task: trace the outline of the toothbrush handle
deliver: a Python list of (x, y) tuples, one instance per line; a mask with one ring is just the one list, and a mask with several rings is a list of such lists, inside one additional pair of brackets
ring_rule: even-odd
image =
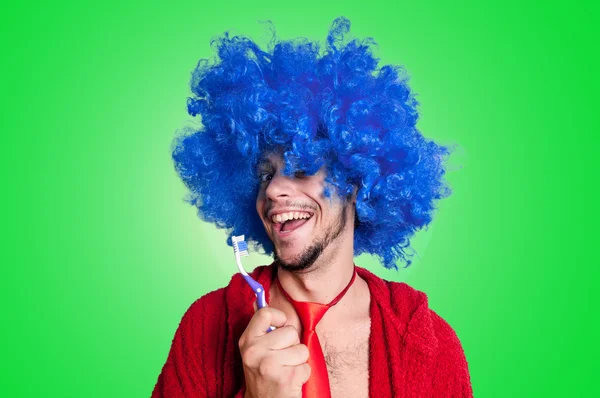
[[(267, 306), (265, 292), (263, 286), (248, 275), (242, 275), (246, 281), (250, 286), (254, 292), (257, 298), (257, 304), (258, 310)], [(267, 333), (276, 329), (272, 326), (269, 326)]]

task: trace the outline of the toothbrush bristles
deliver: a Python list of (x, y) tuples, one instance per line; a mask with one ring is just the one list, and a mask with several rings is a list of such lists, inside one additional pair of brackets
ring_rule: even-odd
[(239, 254), (240, 258), (242, 256), (249, 256), (248, 248), (247, 243), (244, 239), (244, 235), (240, 235), (242, 236), (234, 236), (232, 237), (232, 241), (234, 249), (235, 252)]

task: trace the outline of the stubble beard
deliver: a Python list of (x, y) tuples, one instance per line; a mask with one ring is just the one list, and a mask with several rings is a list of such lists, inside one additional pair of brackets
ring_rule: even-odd
[(295, 259), (290, 262), (285, 262), (279, 257), (277, 247), (274, 251), (274, 259), (275, 265), (285, 270), (292, 272), (297, 272), (309, 269), (316, 261), (330, 244), (342, 234), (347, 222), (347, 209), (344, 205), (341, 216), (336, 224), (331, 226), (327, 231), (324, 238), (307, 248)]

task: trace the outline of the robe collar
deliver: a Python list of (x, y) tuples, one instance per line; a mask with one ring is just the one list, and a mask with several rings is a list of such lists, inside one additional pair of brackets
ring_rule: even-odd
[[(372, 313), (374, 303), (380, 308), (381, 314), (395, 330), (396, 334), (403, 342), (405, 346), (414, 348), (427, 356), (433, 356), (439, 344), (434, 333), (433, 324), (426, 294), (413, 288), (404, 282), (393, 282), (382, 279), (364, 268), (356, 266), (357, 274), (367, 282), (371, 295), (372, 304), (370, 312)], [(247, 284), (240, 273), (235, 273), (226, 289), (227, 309), (229, 313), (230, 330), (234, 333), (233, 337), (239, 337), (247, 325), (254, 312), (253, 304), (256, 299), (253, 291)], [(262, 284), (265, 290), (267, 303), (270, 302), (269, 292), (271, 284), (275, 282), (277, 267), (273, 264), (266, 266), (257, 266), (250, 275), (257, 281)]]

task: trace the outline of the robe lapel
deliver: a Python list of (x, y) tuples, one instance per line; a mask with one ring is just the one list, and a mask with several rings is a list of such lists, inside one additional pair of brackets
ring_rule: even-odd
[(369, 397), (418, 397), (420, 389), (429, 376), (421, 369), (427, 369), (438, 343), (433, 333), (432, 323), (429, 314), (426, 295), (404, 283), (392, 282), (384, 280), (365, 269), (357, 267), (358, 273), (368, 283), (371, 296), (370, 312), (371, 320), (369, 377)]
[[(426, 382), (428, 375), (422, 371), (432, 359), (438, 344), (434, 334), (426, 295), (404, 283), (392, 282), (384, 280), (365, 269), (357, 266), (357, 272), (368, 284), (371, 296), (370, 312), (371, 322), (371, 330), (369, 340), (369, 397), (418, 397), (416, 388)], [(223, 396), (233, 396), (245, 382), (238, 345), (238, 341), (254, 313), (253, 304), (256, 298), (253, 292), (239, 273), (235, 273), (226, 289), (227, 333), (227, 348), (225, 354)], [(251, 276), (265, 287), (266, 301), (270, 302), (269, 289), (276, 275), (276, 267), (272, 265), (256, 267)]]

